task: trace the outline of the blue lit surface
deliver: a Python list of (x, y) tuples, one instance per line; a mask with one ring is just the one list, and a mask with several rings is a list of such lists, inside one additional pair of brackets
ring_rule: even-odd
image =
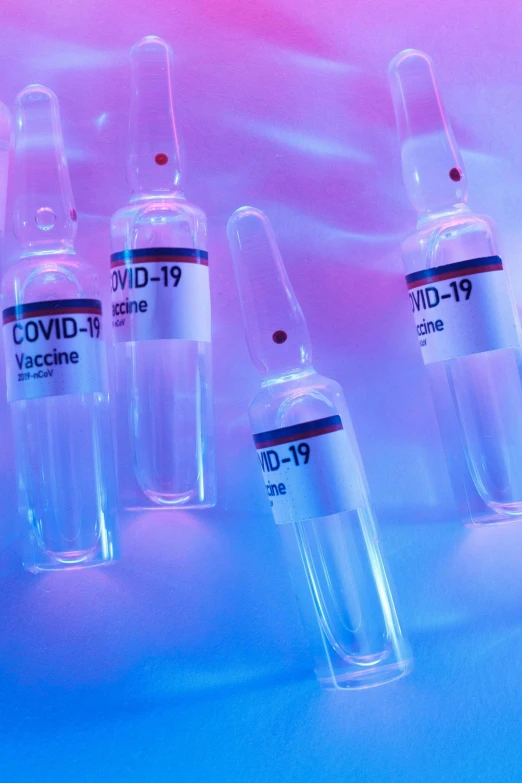
[[(1, 404), (0, 633), (0, 781), (159, 781), (255, 783), (378, 783), (518, 783), (522, 778), (520, 740), (522, 660), (522, 526), (469, 532), (456, 521), (430, 397), (407, 304), (397, 243), (415, 219), (404, 192), (386, 69), (393, 54), (412, 45), (432, 54), (457, 139), (463, 148), (473, 209), (493, 216), (503, 239), (503, 256), (521, 302), (522, 118), (520, 95), (522, 8), (513, 2), (502, 14), (494, 3), (439, 0), (347, 4), (339, 0), (236, 2), (229, 0), (186, 0), (180, 3), (92, 2), (5, 0), (0, 35), (0, 98), (12, 106), (16, 92), (29, 82), (42, 81), (59, 94), (66, 146), (79, 216), (78, 250), (109, 278), (109, 216), (128, 199), (123, 151), (127, 118), (130, 46), (145, 33), (169, 38), (176, 52), (176, 103), (187, 162), (187, 196), (209, 214), (220, 501), (216, 511), (128, 517), (123, 522), (120, 566), (36, 577), (20, 571), (11, 440), (7, 407)], [(317, 370), (343, 383), (357, 431), (416, 667), (412, 675), (386, 687), (355, 693), (320, 693), (315, 681), (248, 428), (246, 406), (259, 381), (247, 353), (225, 234), (226, 218), (242, 203), (254, 203), (269, 214), (314, 341)], [(17, 249), (11, 232), (7, 239), (7, 256)]]

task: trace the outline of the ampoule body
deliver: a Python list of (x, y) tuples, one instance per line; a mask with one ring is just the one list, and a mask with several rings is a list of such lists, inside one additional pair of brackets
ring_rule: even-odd
[(18, 95), (16, 124), (14, 228), (22, 250), (19, 257), (7, 267), (2, 277), (4, 341), (8, 397), (14, 429), (20, 509), (24, 525), (24, 564), (29, 570), (38, 571), (106, 564), (117, 557), (116, 487), (110, 419), (106, 355), (102, 325), (102, 309), (97, 271), (76, 254), (74, 244), (77, 222), (62, 139), (57, 98), (52, 91), (39, 85), (30, 85)]
[(184, 199), (180, 155), (172, 101), (172, 49), (161, 39), (150, 36), (139, 41), (132, 50), (132, 93), (127, 178), (133, 192), (129, 204), (114, 215), (111, 222), (112, 251), (111, 262), (112, 317), (116, 365), (119, 480), (123, 506), (136, 509), (201, 508), (216, 504), (212, 383), (211, 326), (206, 217), (202, 210)]

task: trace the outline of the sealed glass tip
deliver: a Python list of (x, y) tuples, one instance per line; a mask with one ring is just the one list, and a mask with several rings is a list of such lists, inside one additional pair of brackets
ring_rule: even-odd
[(456, 205), (465, 202), (467, 194), (466, 178), (463, 162), (450, 125), (446, 117), (435, 79), (432, 60), (425, 53), (409, 48), (398, 54), (390, 63), (388, 74), (401, 148), (403, 175), (408, 195), (414, 207), (420, 212), (440, 212), (452, 209)]
[(262, 211), (253, 207), (245, 206), (233, 213), (227, 224), (227, 234), (235, 271), (244, 320), (246, 337), (251, 357), (259, 371), (264, 375), (280, 375), (300, 371), (311, 364), (311, 343), (304, 317), (287, 274), (270, 221)]
[(154, 36), (146, 36), (136, 43), (131, 51), (132, 83), (130, 121), (130, 147), (127, 168), (127, 174), (129, 183), (135, 193), (170, 193), (179, 188), (181, 181), (181, 168), (179, 144), (175, 122), (172, 91), (173, 52), (171, 47), (161, 38)]
[(8, 109), (4, 104), (0, 102), (0, 240), (5, 232), (5, 225), (6, 203), (8, 176), (11, 123), (10, 113)]
[(36, 84), (27, 87), (17, 95), (17, 116), (15, 140), (15, 195), (14, 226), (15, 232), (23, 248), (32, 248), (37, 245), (46, 250), (61, 250), (72, 247), (76, 230), (76, 216), (61, 128), (58, 99), (51, 89)]

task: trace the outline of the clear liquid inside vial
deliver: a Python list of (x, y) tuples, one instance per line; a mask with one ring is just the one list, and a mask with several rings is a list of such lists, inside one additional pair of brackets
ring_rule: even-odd
[[(364, 500), (362, 507), (338, 514), (299, 522), (278, 525), (290, 566), (291, 578), (316, 660), (318, 678), (325, 687), (370, 687), (403, 676), (411, 669), (410, 655), (399, 626), (363, 476), (361, 472), (359, 479)], [(254, 431), (270, 430), (316, 420), (341, 411), (347, 434), (347, 448), (355, 449), (358, 463), (360, 458), (340, 387), (334, 382), (312, 373), (299, 380), (271, 384), (255, 397), (250, 409)], [(257, 417), (267, 418), (268, 398), (272, 410), (278, 410), (263, 425)], [(313, 641), (319, 629), (320, 646)]]
[(63, 565), (87, 565), (99, 559), (112, 560), (113, 542), (109, 527), (114, 523), (115, 504), (109, 410), (106, 395), (100, 394), (64, 395), (12, 402), (12, 417), (17, 448), (19, 490), (31, 527), (33, 540), (48, 568)]
[[(211, 343), (173, 339), (151, 340), (115, 343), (120, 388), (125, 390), (125, 404), (134, 478), (142, 495), (125, 504), (129, 507), (207, 507), (215, 504), (215, 480), (213, 431)], [(112, 223), (113, 252), (125, 249), (168, 248), (206, 249), (206, 222), (203, 213), (182, 199), (139, 200), (115, 214)], [(127, 477), (122, 475), (121, 481), (128, 481)]]
[[(485, 521), (498, 522), (522, 513), (522, 474), (519, 467), (522, 462), (522, 357), (520, 349), (504, 349), (463, 356), (443, 362), (426, 365), (427, 374), (433, 388), (440, 388), (440, 374), (444, 373), (454, 409), (460, 437), (467, 465), (477, 493), (493, 514)], [(403, 247), (406, 272), (474, 259), (497, 255), (492, 228), (486, 219), (464, 210), (420, 222), (418, 231), (406, 239)]]
[[(26, 566), (33, 570), (92, 565), (110, 561), (115, 557), (116, 490), (108, 393), (86, 393), (82, 394), (62, 394), (15, 401), (10, 404), (15, 438), (20, 504), (30, 523), (30, 535), (26, 553)], [(20, 259), (6, 274), (3, 281), (4, 301), (9, 305), (98, 296), (97, 282), (93, 271), (72, 253), (60, 255), (35, 255)], [(31, 353), (31, 346), (21, 344), (20, 352)]]

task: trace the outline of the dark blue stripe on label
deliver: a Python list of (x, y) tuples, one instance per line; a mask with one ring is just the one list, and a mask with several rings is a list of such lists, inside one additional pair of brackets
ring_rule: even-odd
[(208, 260), (208, 252), (197, 249), (173, 248), (167, 248), (161, 247), (159, 248), (145, 248), (124, 250), (111, 254), (110, 258), (111, 262), (154, 256), (163, 257), (187, 257), (200, 258)]
[(337, 429), (343, 429), (341, 418), (338, 414), (325, 418), (270, 431), (254, 434), (254, 441), (256, 446), (260, 446), (282, 440), (287, 439), (294, 440), (307, 437), (311, 432), (315, 435), (321, 434), (321, 431), (328, 431), (332, 428)]
[(440, 266), (412, 273), (406, 276), (406, 281), (408, 284), (414, 282), (453, 272), (457, 273), (462, 270), (479, 269), (482, 267), (488, 267), (496, 265), (502, 266), (502, 262), (499, 256), (486, 257), (468, 260)]
[(88, 299), (68, 299), (66, 300), (55, 300), (17, 305), (7, 308), (2, 311), (3, 318), (20, 317), (29, 312), (38, 315), (44, 312), (52, 314), (52, 312), (65, 309), (69, 309), (73, 310), (77, 309), (82, 310), (86, 308), (99, 309), (101, 310), (102, 304), (100, 300)]

